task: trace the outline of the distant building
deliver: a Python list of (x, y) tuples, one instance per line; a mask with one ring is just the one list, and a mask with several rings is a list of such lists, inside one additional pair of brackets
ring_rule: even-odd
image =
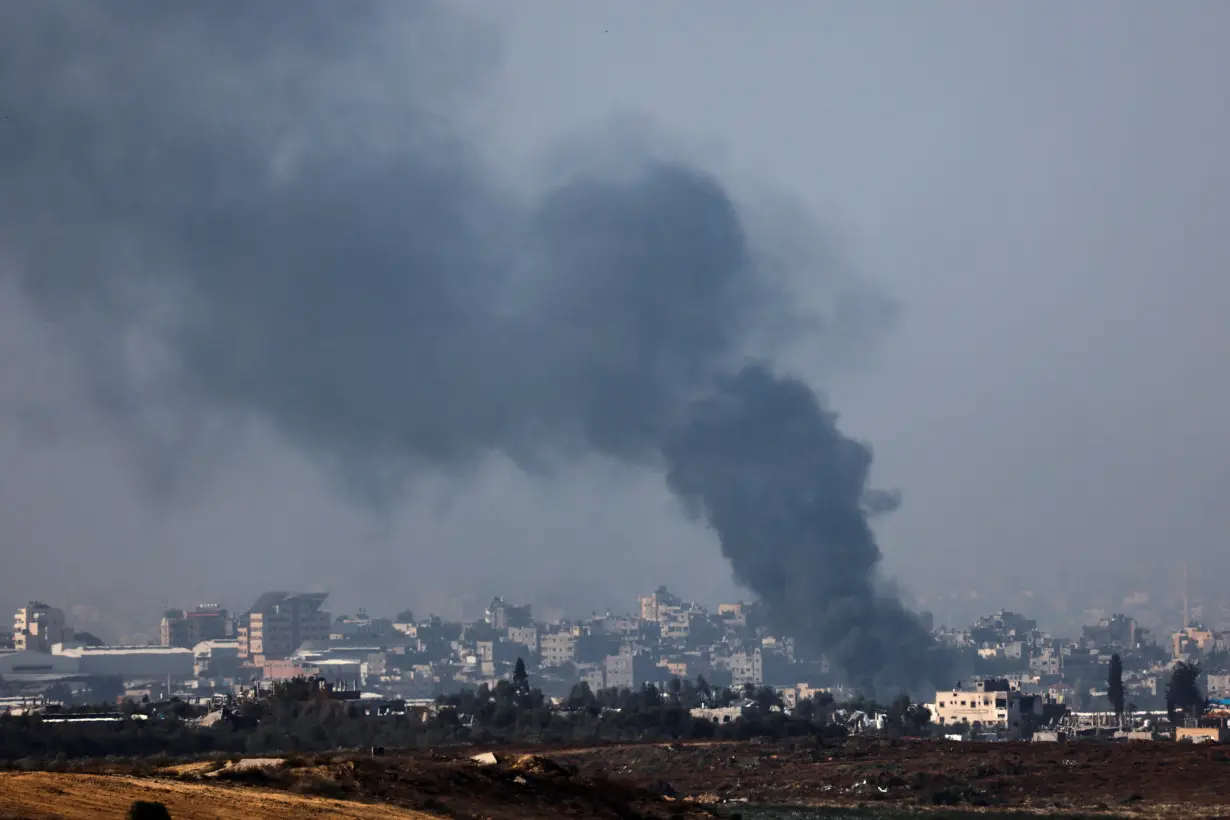
[(54, 654), (64, 658), (75, 659), (78, 664), (78, 672), (83, 675), (118, 676), (126, 680), (145, 679), (164, 679), (169, 677), (179, 680), (186, 680), (195, 677), (193, 650), (180, 647), (152, 646), (135, 647), (131, 646), (68, 646), (58, 644), (53, 647)]
[(572, 630), (549, 633), (541, 636), (540, 641), (541, 661), (544, 666), (556, 667), (571, 663), (575, 663), (577, 655), (576, 649), (577, 637)]
[(286, 659), (306, 641), (326, 641), (331, 633), (331, 614), (320, 609), (328, 593), (307, 593), (267, 592), (258, 599), (249, 612), (242, 617), (237, 631), (241, 657), (257, 665), (263, 665), (266, 660)]
[(50, 676), (78, 674), (79, 664), (76, 659), (62, 657), (48, 653), (27, 651), (0, 653), (0, 677), (9, 683), (43, 679)]
[(1137, 622), (1132, 618), (1119, 614), (1115, 614), (1108, 618), (1101, 618), (1096, 625), (1086, 626), (1082, 628), (1085, 645), (1091, 648), (1133, 649), (1138, 645), (1137, 628)]
[(531, 605), (515, 606), (507, 603), (501, 597), (495, 597), (485, 612), (485, 620), (493, 629), (502, 630), (512, 627), (527, 627), (532, 625)]
[(26, 606), (17, 610), (14, 620), (13, 633), (13, 645), (17, 652), (27, 651), (50, 653), (53, 645), (66, 642), (72, 639), (73, 632), (66, 624), (63, 611), (38, 601), (30, 601)]
[(160, 625), (161, 645), (187, 648), (191, 648), (204, 641), (223, 639), (229, 637), (232, 627), (227, 611), (216, 604), (201, 604), (193, 611), (177, 610), (169, 610), (165, 612)]
[(334, 641), (351, 640), (367, 641), (373, 639), (377, 640), (389, 637), (398, 631), (392, 619), (382, 618), (371, 618), (365, 609), (360, 609), (354, 617), (340, 617), (331, 624), (329, 638)]
[(1043, 700), (1041, 696), (1024, 694), (1009, 681), (992, 679), (977, 682), (973, 690), (956, 689), (937, 693), (934, 703), (929, 705), (934, 722), (943, 725), (967, 723), (1019, 731), (1026, 716), (1042, 717), (1043, 711)]
[(661, 586), (653, 593), (647, 596), (643, 596), (639, 600), (640, 618), (645, 621), (660, 622), (666, 614), (665, 610), (681, 607), (682, 603), (678, 597), (668, 591), (665, 586)]
[(537, 626), (517, 626), (508, 628), (508, 638), (509, 642), (521, 645), (526, 653), (530, 655), (538, 655), (540, 650), (539, 647), (539, 632)]
[(1208, 674), (1206, 677), (1206, 684), (1208, 695), (1211, 697), (1223, 698), (1230, 697), (1230, 675), (1224, 674)]
[(237, 674), (241, 665), (239, 639), (215, 639), (198, 643), (193, 647), (194, 663), (194, 673), (196, 677), (230, 677)]
[(1210, 630), (1197, 625), (1191, 625), (1172, 634), (1172, 653), (1174, 658), (1182, 658), (1196, 649), (1202, 652), (1212, 650), (1216, 642), (1216, 635)]
[(1029, 668), (1031, 673), (1040, 676), (1059, 676), (1062, 671), (1062, 655), (1054, 651), (1051, 647), (1047, 647), (1029, 659)]
[(763, 654), (759, 648), (754, 650), (735, 653), (730, 657), (730, 670), (732, 678), (732, 685), (739, 687), (746, 685), (761, 686), (764, 682)]
[(647, 683), (655, 682), (667, 677), (650, 656), (643, 654), (622, 653), (618, 655), (608, 656), (605, 661), (605, 684), (606, 688), (625, 689), (636, 689)]

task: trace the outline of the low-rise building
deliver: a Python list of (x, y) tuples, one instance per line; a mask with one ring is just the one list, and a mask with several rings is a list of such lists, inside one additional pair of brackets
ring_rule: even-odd
[(74, 646), (58, 644), (53, 647), (53, 655), (77, 660), (79, 673), (83, 675), (116, 676), (129, 680), (148, 678), (186, 680), (195, 677), (193, 650), (181, 647), (153, 646)]
[(230, 677), (236, 675), (242, 664), (238, 639), (218, 639), (199, 642), (193, 647), (194, 665), (194, 674), (198, 677)]
[(1025, 695), (1005, 680), (986, 680), (977, 682), (973, 690), (955, 689), (937, 693), (935, 701), (930, 706), (933, 719), (938, 725), (963, 724), (979, 724), (984, 727), (996, 727), (1017, 731), (1021, 730), (1023, 720), (1028, 716), (1040, 718), (1043, 713), (1043, 699), (1036, 695)]
[(553, 667), (574, 663), (576, 659), (576, 649), (577, 637), (572, 630), (563, 630), (542, 635), (540, 639), (541, 656), (543, 665)]

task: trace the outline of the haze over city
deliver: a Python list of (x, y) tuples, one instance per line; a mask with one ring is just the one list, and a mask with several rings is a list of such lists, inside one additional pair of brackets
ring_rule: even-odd
[[(496, 593), (551, 614), (623, 609), (662, 582), (692, 600), (752, 599), (690, 501), (714, 488), (665, 480), (681, 442), (623, 421), (669, 416), (693, 397), (683, 386), (711, 366), (723, 375), (754, 359), (821, 392), (844, 433), (875, 449), (869, 487), (901, 491), (901, 508), (873, 520), (885, 573), (910, 599), (986, 589), (975, 612), (1023, 589), (1079, 609), (1112, 606), (1140, 589), (1177, 606), (1182, 563), (1198, 585), (1227, 571), (1227, 441), (1218, 412), (1230, 387), (1219, 357), (1227, 345), (1230, 106), (1222, 89), (1226, 9), (1110, 2), (1048, 7), (962, 3), (904, 8), (845, 4), (467, 3), (385, 3), (350, 12), (164, 14), (157, 3), (5, 5), (0, 17), (0, 391), (0, 610), (12, 611), (30, 597), (99, 610), (113, 630), (146, 628), (164, 606), (219, 600), (238, 612), (266, 589), (328, 590), (336, 612), (361, 605), (474, 618)], [(415, 264), (432, 266), (480, 312), (384, 316), (378, 294), (433, 296), (401, 287), (395, 258), (404, 232)], [(668, 238), (731, 228), (730, 259), (602, 243), (659, 224)], [(605, 318), (634, 303), (671, 326), (653, 341), (649, 377), (615, 354), (630, 326)], [(570, 291), (578, 235), (616, 260)], [(469, 345), (500, 315), (531, 316), (508, 340)], [(407, 406), (427, 420), (399, 439), (383, 426)], [(608, 364), (616, 378), (579, 395), (573, 385)], [(422, 170), (439, 171), (461, 193), (444, 197)]]

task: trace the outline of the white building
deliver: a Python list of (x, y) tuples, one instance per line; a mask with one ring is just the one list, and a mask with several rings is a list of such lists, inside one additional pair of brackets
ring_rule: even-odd
[(159, 679), (170, 677), (179, 680), (194, 678), (194, 651), (188, 648), (159, 646), (139, 646), (89, 647), (58, 644), (52, 647), (53, 655), (77, 660), (79, 673), (85, 675), (114, 675), (129, 680), (146, 678)]
[(71, 640), (73, 631), (67, 627), (63, 611), (38, 601), (30, 601), (26, 606), (18, 609), (14, 617), (13, 638), (15, 650), (49, 653), (53, 645)]
[(956, 689), (937, 693), (935, 701), (929, 705), (933, 721), (941, 726), (966, 723), (1018, 731), (1022, 728), (1022, 720), (1027, 715), (1041, 717), (1043, 710), (1042, 696), (1025, 695), (1006, 680), (996, 681), (978, 681), (973, 690)]
[(193, 647), (194, 665), (194, 673), (196, 677), (230, 677), (237, 673), (242, 663), (238, 639), (215, 639), (199, 642)]
[(76, 659), (58, 656), (47, 653), (28, 651), (14, 651), (12, 652), (0, 652), (0, 677), (10, 681), (19, 680), (25, 677), (37, 677), (51, 675), (69, 675), (78, 674), (79, 664)]

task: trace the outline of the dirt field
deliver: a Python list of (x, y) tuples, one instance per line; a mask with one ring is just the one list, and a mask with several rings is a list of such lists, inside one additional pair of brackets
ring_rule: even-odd
[(495, 749), (497, 764), (484, 766), (470, 760), (476, 749), (372, 757), (339, 755), (289, 760), (284, 767), (217, 772), (217, 765), (161, 768), (154, 777), (138, 778), (103, 762), (92, 774), (0, 773), (0, 819), (121, 817), (134, 799), (162, 800), (175, 818), (280, 818), (285, 817), (414, 818), (441, 817), (522, 820), (533, 818), (601, 818), (605, 820), (711, 820), (715, 815), (757, 817), (756, 806), (836, 807), (884, 812), (1025, 812), (1047, 817), (1230, 818), (1230, 747), (1164, 743), (982, 744), (909, 741), (853, 741), (834, 747), (812, 739), (795, 741), (620, 745), (568, 750)]
[(429, 816), (415, 811), (388, 806), (362, 804), (253, 788), (230, 788), (191, 782), (111, 775), (83, 775), (36, 772), (32, 773), (0, 773), (0, 818), (6, 820), (94, 820), (125, 817), (130, 806), (136, 799), (164, 802), (174, 820), (270, 820), (285, 818), (345, 818), (353, 820), (426, 820)]
[(812, 741), (690, 746), (608, 747), (554, 755), (555, 759), (588, 776), (603, 776), (643, 785), (665, 782), (682, 798), (717, 801), (748, 800), (749, 804), (879, 806), (914, 810), (935, 807), (1025, 810), (1060, 813), (1108, 813), (1128, 817), (1230, 817), (1230, 748), (1161, 742), (1113, 743), (1043, 743), (979, 744), (920, 741), (849, 742), (838, 748), (825, 748)]

